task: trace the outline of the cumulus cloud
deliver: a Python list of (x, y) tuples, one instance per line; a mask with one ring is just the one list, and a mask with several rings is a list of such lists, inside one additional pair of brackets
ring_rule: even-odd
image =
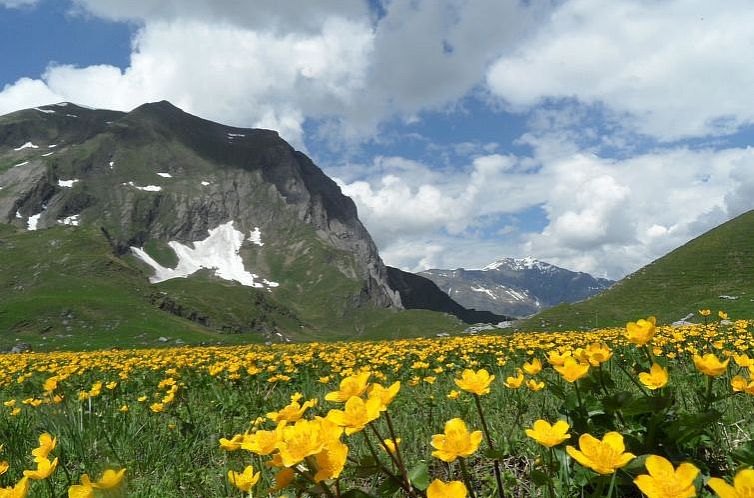
[[(372, 166), (359, 169), (367, 176), (347, 182), (340, 180), (342, 190), (356, 201), (361, 218), (376, 240), (387, 263), (414, 271), (430, 266), (459, 267), (480, 267), (500, 257), (532, 255), (566, 267), (618, 279), (735, 215), (754, 208), (753, 185), (747, 172), (754, 170), (754, 149), (742, 148), (692, 150), (681, 146), (617, 160), (580, 152), (552, 155), (553, 146), (541, 142), (531, 158), (495, 154), (476, 157), (463, 167), (439, 172), (426, 165), (399, 158), (379, 158)], [(535, 208), (543, 208), (547, 219), (543, 230), (532, 231), (524, 224), (491, 229), (490, 224)]]
[(674, 0), (662, 2), (631, 0), (604, 2), (597, 0), (572, 0), (561, 4), (537, 34), (519, 45), (514, 53), (503, 56), (490, 67), (487, 78), (490, 90), (516, 108), (529, 108), (548, 99), (574, 97), (584, 104), (602, 103), (623, 116), (624, 125), (664, 140), (715, 134), (725, 134), (754, 121), (754, 94), (748, 90), (754, 83), (754, 67), (750, 47), (754, 41), (754, 34), (749, 27), (754, 23), (754, 6), (746, 0), (711, 3), (701, 0)]
[(0, 0), (0, 6), (11, 9), (12, 8), (17, 8), (29, 6), (32, 6), (36, 4), (38, 0)]

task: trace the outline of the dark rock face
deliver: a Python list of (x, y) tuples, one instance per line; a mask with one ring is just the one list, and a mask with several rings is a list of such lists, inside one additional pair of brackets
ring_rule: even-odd
[(388, 266), (387, 271), (390, 286), (399, 292), (403, 304), (406, 309), (423, 309), (447, 313), (455, 316), (467, 323), (497, 323), (508, 320), (511, 318), (486, 311), (480, 311), (465, 308), (451, 298), (429, 279), (421, 276)]
[[(402, 307), (399, 294), (389, 287), (387, 271), (370, 236), (358, 218), (355, 204), (307, 156), (295, 150), (274, 131), (229, 127), (192, 116), (164, 101), (140, 106), (129, 113), (86, 109), (71, 104), (43, 106), (42, 110), (28, 110), (2, 117), (0, 127), (0, 222), (25, 226), (29, 218), (38, 214), (38, 228), (54, 226), (70, 216), (79, 215), (79, 222), (101, 227), (119, 256), (150, 240), (193, 242), (207, 238), (207, 231), (231, 220), (245, 235), (258, 226), (266, 240), (279, 249), (297, 242), (306, 226), (325, 246), (354, 260), (354, 264), (341, 264), (336, 270), (361, 283), (361, 289), (348, 299), (352, 306)], [(15, 149), (30, 140), (36, 148)]]
[(571, 303), (586, 299), (608, 289), (614, 282), (606, 279), (593, 277), (585, 273), (572, 271), (530, 258), (522, 259), (505, 258), (479, 270), (467, 270), (463, 269), (449, 270), (432, 269), (419, 273), (437, 284), (439, 288), (446, 292), (454, 299), (464, 306), (520, 317), (530, 316), (542, 310), (564, 302)]

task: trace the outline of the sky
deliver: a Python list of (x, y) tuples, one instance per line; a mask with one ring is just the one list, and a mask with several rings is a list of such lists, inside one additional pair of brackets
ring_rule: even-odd
[(723, 222), (754, 208), (754, 30), (754, 4), (747, 0), (712, 2), (705, 0), (325, 0), (310, 3), (291, 0), (0, 0), (0, 114), (60, 101), (127, 111), (143, 103), (166, 99), (190, 113), (229, 125), (270, 128), (308, 155), (356, 202), (361, 219), (375, 240), (386, 263), (411, 271), (433, 268), (479, 268), (499, 258), (531, 256), (571, 269), (617, 280)]

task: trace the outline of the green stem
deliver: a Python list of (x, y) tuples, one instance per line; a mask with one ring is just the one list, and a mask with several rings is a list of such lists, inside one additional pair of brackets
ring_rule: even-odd
[(611, 498), (612, 496), (613, 491), (615, 483), (617, 472), (618, 471), (614, 471), (610, 482), (610, 486), (609, 486), (607, 498)]
[[(480, 400), (478, 394), (473, 394), (478, 413), (480, 418), (489, 449), (494, 452), (494, 444), (485, 418), (483, 412)], [(502, 482), (499, 462), (498, 458), (494, 458), (493, 462), (496, 481), (498, 488), (498, 493), (500, 498), (505, 498), (505, 493)], [(517, 403), (518, 406), (521, 403)]]
[(555, 494), (551, 475), (554, 475), (554, 451), (551, 446), (549, 449), (549, 463), (548, 468), (549, 472), (548, 479), (547, 483), (548, 491), (550, 498), (555, 498)]
[(462, 457), (458, 458), (460, 465), (461, 469), (463, 478), (470, 496), (470, 498), (475, 498), (475, 494), (474, 489), (472, 485), (469, 473), (465, 463), (465, 459)]
[(712, 400), (713, 383), (713, 379), (711, 376), (707, 376), (707, 386), (705, 398), (704, 410), (705, 412), (708, 410)]
[(652, 397), (648, 394), (643, 385), (636, 380), (635, 376), (628, 372), (623, 365), (618, 362), (616, 362), (619, 368), (634, 385), (636, 385), (645, 397), (649, 398)]
[(391, 417), (388, 411), (386, 409), (385, 413), (385, 417), (390, 435), (392, 439), (395, 448), (396, 456), (398, 461), (399, 467), (407, 483), (409, 483), (408, 475), (407, 470), (404, 463), (401, 452), (392, 421)]

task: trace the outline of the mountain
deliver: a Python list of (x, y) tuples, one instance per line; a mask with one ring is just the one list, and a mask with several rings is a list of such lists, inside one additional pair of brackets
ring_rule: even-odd
[[(621, 280), (601, 294), (583, 302), (557, 306), (542, 312), (520, 325), (524, 329), (573, 329), (609, 326), (623, 326), (626, 322), (654, 314), (660, 323), (671, 323), (696, 314), (698, 309), (725, 310), (732, 319), (754, 316), (754, 211), (750, 211), (703, 234)], [(692, 320), (700, 321), (698, 316)]]
[(387, 266), (388, 281), (391, 287), (399, 292), (402, 303), (407, 309), (423, 309), (452, 314), (468, 324), (481, 323), (490, 323), (495, 324), (512, 319), (508, 316), (500, 315), (486, 311), (480, 311), (465, 308), (452, 299), (431, 280), (422, 276)]
[(542, 310), (564, 302), (574, 302), (582, 300), (603, 291), (614, 283), (606, 279), (593, 277), (589, 274), (567, 270), (532, 258), (505, 258), (494, 262), (479, 270), (458, 269), (454, 270), (431, 269), (418, 273), (432, 281), (452, 298), (463, 306), (509, 316), (524, 317), (532, 315)]
[(110, 340), (148, 344), (157, 335), (204, 337), (208, 340), (262, 340), (413, 334), (459, 326), (457, 320), (435, 313), (403, 310), (399, 294), (389, 286), (387, 271), (368, 232), (358, 219), (355, 205), (307, 156), (291, 147), (275, 131), (232, 127), (197, 118), (165, 101), (143, 105), (127, 113), (60, 103), (0, 116), (0, 344), (17, 339), (66, 343), (79, 340), (84, 345), (108, 345)]

